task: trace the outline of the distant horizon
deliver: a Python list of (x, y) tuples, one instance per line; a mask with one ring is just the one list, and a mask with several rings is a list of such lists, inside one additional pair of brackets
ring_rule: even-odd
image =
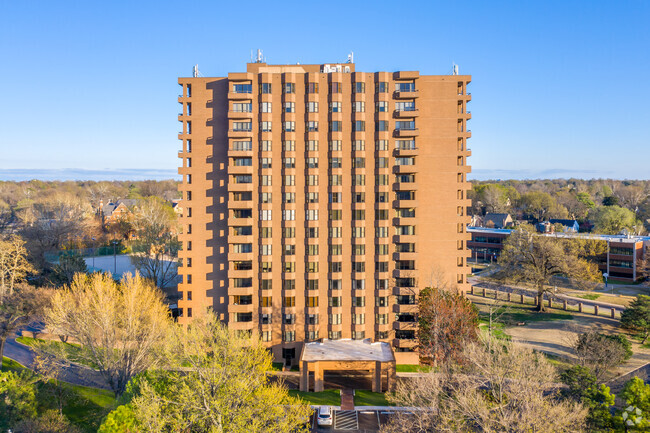
[[(58, 169), (38, 168), (32, 169), (14, 168), (8, 169), (0, 168), (0, 181), (10, 181), (17, 182), (34, 180), (47, 181), (115, 181), (174, 180), (181, 181), (176, 169), (139, 168), (103, 169), (91, 169), (69, 168)], [(468, 174), (468, 181), (548, 180), (559, 179), (600, 180), (607, 179), (625, 181), (650, 181), (650, 171), (646, 177), (627, 177), (623, 178), (615, 176), (612, 172), (599, 172), (595, 170), (581, 170), (559, 169), (534, 170), (492, 169), (477, 169)]]

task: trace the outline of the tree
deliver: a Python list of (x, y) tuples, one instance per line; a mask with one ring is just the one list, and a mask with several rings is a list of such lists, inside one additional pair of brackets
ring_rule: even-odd
[(637, 295), (635, 300), (631, 302), (627, 308), (621, 313), (621, 328), (637, 333), (642, 339), (642, 344), (644, 344), (650, 335), (650, 296), (642, 295)]
[(426, 288), (420, 292), (418, 304), (419, 310), (419, 326), (418, 333), (420, 357), (424, 362), (443, 363), (453, 360), (458, 360), (464, 345), (477, 339), (478, 333), (478, 315), (476, 307), (466, 298), (459, 294), (448, 290), (436, 288)]
[(0, 361), (3, 357), (5, 344), (7, 339), (15, 335), (17, 331), (40, 318), (44, 307), (47, 303), (50, 297), (51, 291), (46, 289), (36, 289), (27, 285), (21, 285), (16, 287), (12, 293), (7, 293), (0, 298)]
[(398, 382), (395, 395), (386, 397), (393, 403), (399, 406), (423, 408), (413, 417), (399, 411), (381, 431), (386, 433), (435, 432), (533, 432), (541, 433), (581, 431), (585, 423), (586, 411), (579, 403), (561, 398), (553, 381), (557, 376), (555, 369), (542, 354), (536, 353), (530, 348), (507, 341), (494, 340), (468, 344), (464, 350), (465, 364), (461, 367), (450, 364), (439, 373), (429, 373), (408, 382)]
[(44, 345), (43, 349), (63, 360), (75, 361), (81, 358), (85, 363), (95, 365), (110, 388), (117, 395), (122, 394), (129, 380), (136, 375), (148, 369), (163, 365), (164, 357), (160, 353), (170, 325), (169, 310), (162, 300), (162, 294), (153, 285), (138, 274), (134, 276), (127, 274), (120, 283), (116, 283), (109, 274), (97, 274), (90, 275), (77, 274), (70, 286), (54, 294), (50, 308), (46, 309), (45, 322), (52, 333), (71, 338), (81, 344), (82, 351), (73, 355), (64, 349), (57, 350), (61, 345)]
[(607, 234), (620, 234), (623, 230), (627, 230), (638, 235), (643, 228), (643, 223), (637, 219), (635, 213), (630, 210), (613, 205), (611, 206), (602, 206), (590, 211), (589, 216), (594, 221), (594, 228), (597, 232)]
[(24, 280), (26, 276), (35, 271), (33, 267), (27, 259), (27, 251), (25, 247), (25, 243), (19, 236), (12, 236), (4, 240), (0, 240), (0, 299), (7, 293), (11, 294), (16, 284)]
[(625, 384), (623, 389), (620, 394), (621, 399), (625, 401), (626, 406), (633, 406), (641, 411), (642, 421), (639, 426), (642, 431), (649, 431), (644, 429), (650, 428), (650, 385), (646, 384), (643, 380), (635, 376)]
[(611, 394), (610, 388), (603, 384), (598, 385), (596, 378), (588, 368), (579, 365), (575, 365), (561, 373), (560, 379), (567, 387), (562, 390), (562, 395), (584, 405), (589, 410), (586, 420), (589, 431), (609, 431), (613, 426), (613, 419), (610, 408), (615, 404), (615, 395)]
[(212, 313), (207, 313), (195, 319), (190, 327), (175, 326), (170, 337), (169, 357), (175, 364), (188, 367), (182, 372), (170, 370), (146, 373), (133, 380), (128, 388), (132, 396), (126, 408), (114, 416), (109, 415), (105, 424), (99, 429), (101, 433), (126, 431), (122, 429), (122, 423), (136, 424), (145, 431), (152, 433), (175, 431), (224, 432), (240, 433), (261, 431), (278, 433), (307, 431), (303, 426), (308, 420), (312, 409), (301, 401), (290, 397), (285, 387), (279, 383), (270, 381), (267, 372), (271, 367), (271, 355), (258, 339), (230, 330)]
[(552, 278), (561, 276), (574, 280), (578, 286), (586, 287), (589, 283), (601, 281), (601, 275), (596, 264), (590, 259), (604, 251), (604, 245), (577, 239), (568, 239), (537, 235), (532, 227), (527, 224), (512, 232), (505, 242), (499, 261), (500, 271), (494, 276), (503, 281), (528, 284), (536, 289), (537, 305), (538, 311), (545, 311), (543, 300), (546, 293), (552, 293)]
[(30, 372), (24, 370), (19, 372), (10, 371), (4, 372), (0, 372), (0, 430), (4, 432), (18, 422), (22, 420), (35, 418), (37, 414), (37, 402), (36, 395), (37, 393), (35, 376)]
[(130, 258), (134, 265), (143, 276), (152, 280), (159, 287), (164, 287), (175, 280), (177, 275), (179, 243), (177, 237), (177, 217), (170, 205), (155, 197), (150, 197), (141, 201), (136, 209), (133, 222), (137, 240), (133, 245), (134, 254)]
[(610, 338), (610, 336), (593, 331), (589, 331), (579, 335), (573, 346), (579, 365), (588, 368), (595, 376), (597, 380), (602, 380), (607, 372), (611, 369), (620, 364), (629, 358), (627, 350), (632, 351), (622, 341), (617, 338)]
[(548, 193), (542, 192), (534, 191), (522, 195), (519, 201), (519, 205), (524, 214), (531, 216), (535, 220), (539, 222), (549, 218), (566, 218), (568, 213), (565, 207), (558, 204), (556, 200)]
[(87, 266), (83, 257), (77, 254), (64, 254), (59, 257), (59, 263), (53, 267), (50, 282), (56, 286), (61, 286), (70, 284), (73, 280), (74, 276), (79, 273), (87, 273)]
[(618, 206), (619, 201), (617, 197), (615, 196), (607, 196), (603, 198), (602, 202), (603, 206), (608, 207), (614, 206)]

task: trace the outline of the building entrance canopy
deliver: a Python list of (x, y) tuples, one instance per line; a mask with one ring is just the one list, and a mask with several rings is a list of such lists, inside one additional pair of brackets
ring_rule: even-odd
[(320, 342), (305, 343), (300, 358), (300, 368), (301, 376), (300, 391), (309, 391), (309, 375), (313, 372), (314, 380), (314, 392), (324, 391), (324, 371), (370, 371), (372, 375), (372, 392), (382, 392), (382, 378), (386, 378), (387, 387), (384, 391), (392, 391), (394, 388), (396, 372), (396, 361), (390, 344), (383, 342), (372, 343), (369, 339), (359, 340), (342, 339), (338, 340), (324, 340)]

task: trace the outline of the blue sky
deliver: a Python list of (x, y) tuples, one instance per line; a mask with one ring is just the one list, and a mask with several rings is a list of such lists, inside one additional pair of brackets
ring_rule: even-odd
[(649, 179), (650, 143), (648, 139), (650, 88), (650, 1), (511, 1), (315, 2), (122, 1), (100, 2), (74, 1), (0, 1), (0, 121), (0, 179), (32, 177), (133, 177), (139, 168), (148, 177), (173, 177), (178, 160), (178, 76), (190, 76), (192, 66), (197, 63), (204, 76), (223, 76), (229, 71), (244, 70), (252, 49), (262, 48), (269, 63), (321, 63), (343, 61), (352, 49), (358, 70), (419, 70), (424, 74), (447, 74), (455, 61), (463, 74), (473, 74), (470, 128), (473, 135), (470, 144), (475, 178), (605, 177)]

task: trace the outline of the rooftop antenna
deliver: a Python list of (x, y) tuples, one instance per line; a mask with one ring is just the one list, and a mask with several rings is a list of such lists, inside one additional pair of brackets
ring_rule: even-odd
[(347, 63), (354, 63), (354, 54), (352, 50), (348, 55), (347, 59)]
[(263, 63), (262, 49), (257, 49), (256, 63)]
[(198, 64), (195, 64), (193, 68), (193, 72), (192, 76), (195, 78), (200, 77), (202, 77), (202, 75), (199, 70), (198, 68)]
[(452, 63), (452, 75), (458, 75), (459, 73), (458, 69), (458, 65), (454, 63)]

